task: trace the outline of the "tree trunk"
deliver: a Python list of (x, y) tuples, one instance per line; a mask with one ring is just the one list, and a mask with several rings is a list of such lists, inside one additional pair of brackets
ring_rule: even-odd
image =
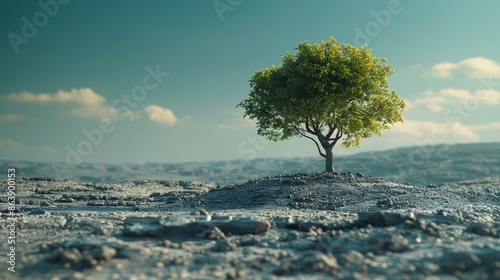
[(326, 161), (325, 168), (325, 172), (333, 172), (335, 171), (333, 167), (333, 156), (332, 149), (325, 149), (326, 155)]

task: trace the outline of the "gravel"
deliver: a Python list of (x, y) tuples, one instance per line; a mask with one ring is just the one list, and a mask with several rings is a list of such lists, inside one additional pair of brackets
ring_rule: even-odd
[[(221, 186), (204, 182), (138, 181), (107, 183), (87, 183), (68, 181), (56, 181), (44, 178), (17, 180), (20, 210), (17, 214), (16, 273), (0, 270), (0, 279), (299, 279), (500, 279), (500, 178), (490, 178), (439, 185), (413, 186), (358, 173), (304, 173), (255, 179), (239, 185)], [(2, 232), (6, 232), (7, 220), (6, 202), (2, 204)], [(8, 253), (7, 234), (1, 234), (0, 249)]]

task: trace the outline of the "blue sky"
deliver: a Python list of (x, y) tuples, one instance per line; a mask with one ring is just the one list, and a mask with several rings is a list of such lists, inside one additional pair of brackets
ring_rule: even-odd
[(408, 103), (404, 122), (381, 136), (362, 140), (361, 147), (347, 150), (339, 145), (333, 151), (338, 155), (424, 144), (500, 141), (500, 70), (499, 1), (348, 1), (269, 1), (259, 0), (173, 1), (74, 1), (62, 0), (20, 1), (0, 1), (0, 159), (70, 162), (168, 162), (243, 159), (258, 157), (300, 157), (318, 155), (314, 144), (306, 138), (274, 143), (257, 136), (255, 124), (242, 118), (243, 110), (234, 106), (248, 95), (250, 78), (254, 72), (280, 63), (280, 53), (293, 52), (299, 41), (318, 43), (332, 36), (340, 43), (360, 46), (367, 43), (375, 56), (386, 57), (396, 71), (389, 79), (392, 88)]

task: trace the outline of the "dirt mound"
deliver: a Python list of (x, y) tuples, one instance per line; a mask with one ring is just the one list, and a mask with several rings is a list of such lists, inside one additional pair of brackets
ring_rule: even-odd
[[(318, 173), (302, 174), (268, 177), (249, 181), (243, 184), (216, 188), (196, 198), (198, 203), (210, 209), (284, 208), (289, 207), (299, 209), (323, 210), (360, 211), (376, 210), (381, 208), (390, 209), (412, 209), (416, 208), (432, 210), (441, 209), (458, 209), (471, 203), (480, 203), (485, 206), (500, 204), (500, 198), (496, 194), (500, 188), (500, 184), (490, 184), (486, 188), (484, 184), (474, 190), (459, 188), (457, 184), (444, 186), (429, 185), (425, 186), (414, 186), (386, 180), (382, 178), (370, 176), (359, 173), (333, 173)], [(463, 185), (471, 186), (474, 182), (468, 184), (464, 181)]]

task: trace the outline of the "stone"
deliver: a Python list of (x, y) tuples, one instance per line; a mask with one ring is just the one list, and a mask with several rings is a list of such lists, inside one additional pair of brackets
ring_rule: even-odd
[(141, 218), (133, 218), (125, 220), (125, 227), (123, 233), (125, 236), (142, 237), (160, 237), (172, 235), (182, 235), (194, 237), (197, 233), (205, 231), (213, 227), (209, 222), (211, 220), (211, 216), (205, 216), (178, 217), (168, 217), (164, 219), (160, 219), (157, 217), (151, 217), (145, 218), (142, 222)]
[(339, 263), (344, 266), (346, 266), (350, 264), (356, 263), (363, 259), (365, 257), (361, 253), (355, 250), (349, 250), (341, 254), (341, 256), (339, 260)]
[(75, 201), (73, 198), (69, 197), (64, 197), (62, 198), (61, 198), (57, 201), (59, 202), (66, 203), (70, 203)]
[(63, 264), (68, 263), (72, 265), (78, 265), (83, 258), (83, 257), (80, 251), (76, 248), (64, 249), (61, 248), (55, 252), (53, 256), (50, 257), (50, 260), (54, 262), (62, 263)]
[(475, 269), (479, 266), (483, 265), (482, 260), (475, 254), (471, 252), (452, 252), (448, 253), (441, 259), (440, 266), (444, 271), (451, 272), (455, 272), (456, 270), (461, 271), (469, 271)]
[(326, 255), (320, 252), (317, 252), (316, 254), (316, 258), (319, 262), (323, 263), (330, 269), (339, 269), (339, 265), (336, 258), (332, 255), (330, 254)]
[(205, 232), (205, 237), (211, 240), (216, 240), (225, 239), (226, 237), (224, 233), (217, 227), (214, 227), (213, 229), (206, 233)]
[(222, 240), (217, 240), (214, 247), (213, 246), (213, 251), (218, 252), (224, 252), (233, 251), (237, 249), (237, 245), (233, 242), (228, 240), (229, 239), (220, 239)]
[(191, 214), (196, 215), (202, 215), (207, 217), (211, 217), (211, 215), (204, 209), (199, 209), (195, 211)]
[(111, 247), (104, 245), (93, 249), (90, 253), (95, 260), (100, 261), (108, 261), (115, 257), (116, 253), (117, 253), (115, 249)]
[(89, 268), (95, 267), (100, 264), (99, 263), (99, 262), (91, 256), (89, 255), (85, 255), (87, 256), (84, 256), (81, 262), (81, 263), (84, 267)]
[(40, 206), (44, 207), (48, 207), (52, 205), (51, 204), (45, 201), (42, 201), (40, 204)]
[(262, 240), (260, 236), (256, 235), (245, 235), (247, 236), (242, 236), (242, 237), (239, 241), (238, 245), (243, 246), (255, 246), (260, 243), (261, 243)]
[(466, 231), (479, 235), (484, 236), (499, 237), (499, 233), (500, 225), (488, 224), (477, 223), (473, 223), (467, 227)]
[(45, 210), (39, 209), (35, 210), (30, 211), (29, 215), (46, 215), (51, 213)]
[(250, 218), (236, 218), (220, 225), (219, 228), (226, 234), (242, 235), (249, 234), (259, 234), (264, 233), (270, 230), (271, 226), (268, 220), (258, 220)]
[(394, 206), (394, 202), (390, 199), (383, 199), (385, 200), (381, 200), (377, 201), (377, 206), (380, 207), (385, 207), (387, 208), (392, 207)]
[(109, 235), (111, 231), (109, 228), (106, 228), (102, 226), (98, 226), (92, 233), (96, 235)]
[(400, 213), (384, 211), (378, 211), (376, 212), (362, 212), (358, 214), (358, 220), (357, 222), (359, 226), (364, 227), (368, 225), (383, 227), (390, 226), (396, 226), (403, 223), (408, 220), (414, 220), (416, 215), (411, 212), (405, 213)]

